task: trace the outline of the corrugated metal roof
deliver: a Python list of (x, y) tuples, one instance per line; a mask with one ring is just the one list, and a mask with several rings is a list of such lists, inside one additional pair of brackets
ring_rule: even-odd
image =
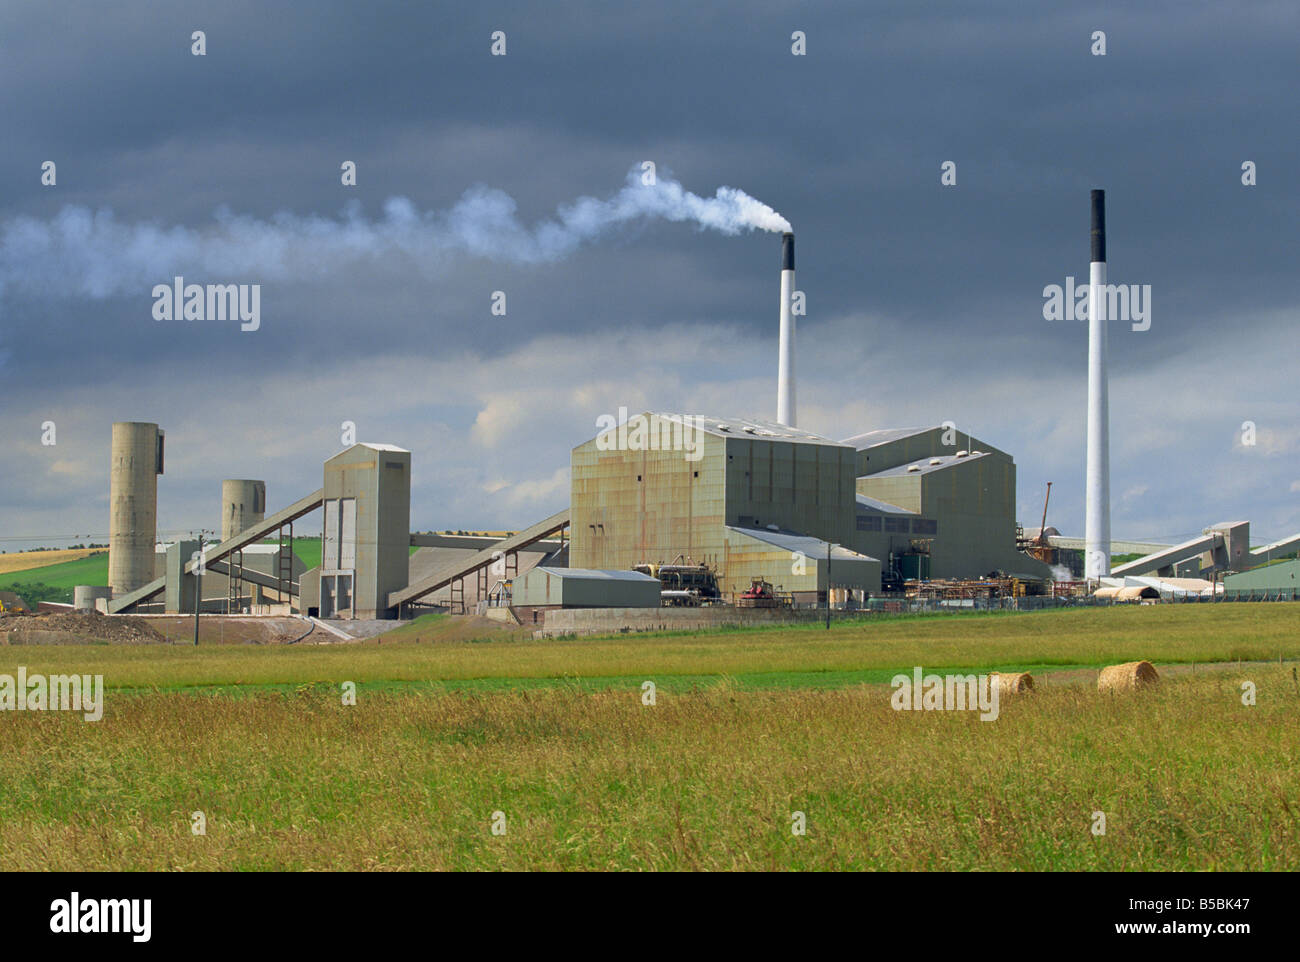
[(757, 438), (768, 440), (844, 446), (843, 443), (800, 429), (761, 419), (717, 417), (710, 415), (653, 412), (644, 412), (644, 416), (655, 416), (689, 426), (697, 426), (706, 433), (721, 437)]
[[(811, 560), (826, 558), (827, 542), (814, 537), (787, 530), (773, 531), (769, 529), (731, 525), (727, 525), (728, 529), (790, 552), (800, 552)], [(869, 561), (878, 560), (837, 545), (832, 551), (831, 560)]]
[(340, 455), (349, 451), (356, 447), (361, 447), (383, 452), (402, 453), (412, 453), (408, 450), (391, 444), (364, 442), (358, 442), (338, 451), (325, 460), (332, 460)]
[(919, 517), (919, 513), (861, 494), (857, 494), (856, 499), (859, 507), (875, 510), (884, 513), (906, 515)]
[(852, 445), (858, 450), (864, 450), (875, 446), (892, 442), (904, 438), (924, 433), (942, 427), (942, 424), (933, 426), (897, 429), (881, 429), (868, 432), (845, 439), (841, 443)]
[(874, 478), (926, 474), (979, 460), (988, 456), (988, 452), (981, 451), (969, 454), (960, 458), (955, 455), (947, 455), (930, 458), (924, 458), (905, 464), (862, 476)]
[(614, 570), (584, 569), (544, 566), (538, 566), (530, 570), (541, 571), (562, 579), (617, 581), (648, 581), (658, 583), (658, 579), (644, 573), (627, 570)]

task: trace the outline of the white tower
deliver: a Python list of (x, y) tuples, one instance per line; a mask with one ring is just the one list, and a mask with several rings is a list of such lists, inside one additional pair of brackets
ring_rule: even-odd
[(792, 311), (792, 300), (795, 288), (794, 249), (794, 234), (786, 231), (782, 236), (782, 267), (780, 285), (781, 302), (780, 311), (777, 416), (777, 423), (793, 427), (796, 422), (795, 354), (795, 318)]
[(1091, 190), (1091, 256), (1089, 288), (1088, 406), (1087, 413), (1085, 552), (1085, 578), (1093, 580), (1110, 575), (1111, 541), (1109, 485), (1109, 423), (1108, 412), (1106, 264), (1104, 190)]

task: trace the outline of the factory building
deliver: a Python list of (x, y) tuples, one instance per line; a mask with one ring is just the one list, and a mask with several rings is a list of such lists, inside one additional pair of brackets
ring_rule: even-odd
[(324, 465), (322, 556), (321, 566), (301, 576), (300, 601), (304, 611), (314, 609), (324, 618), (379, 619), (395, 617), (387, 596), (407, 586), (409, 573), (411, 464), (410, 451), (388, 444), (358, 443), (327, 460)]
[(997, 571), (1039, 578), (1049, 577), (1048, 567), (1016, 550), (1015, 465), (1010, 455), (946, 427), (874, 432), (841, 443), (775, 422), (647, 412), (574, 448), (571, 461), (572, 565), (586, 568), (625, 569), (641, 563), (669, 563), (679, 558), (715, 567), (723, 595), (735, 597), (758, 577), (789, 594), (822, 593), (829, 587), (880, 593), (883, 574), (908, 565), (911, 577), (976, 578)]
[[(578, 568), (627, 569), (642, 563), (670, 563), (678, 559), (715, 568), (724, 597), (745, 592), (752, 577), (763, 577), (780, 590), (814, 590), (825, 581), (826, 549), (852, 535), (855, 527), (854, 450), (849, 446), (774, 422), (646, 412), (573, 449), (571, 460), (571, 525), (570, 564)], [(875, 591), (879, 586), (879, 562), (865, 556), (843, 571), (844, 585)], [(768, 539), (781, 534), (800, 537), (801, 557)]]
[(996, 572), (1041, 580), (1050, 576), (1050, 567), (1016, 549), (1016, 468), (1012, 456), (950, 426), (874, 431), (845, 440), (857, 451), (858, 550), (878, 557), (904, 578), (939, 579), (979, 578)]

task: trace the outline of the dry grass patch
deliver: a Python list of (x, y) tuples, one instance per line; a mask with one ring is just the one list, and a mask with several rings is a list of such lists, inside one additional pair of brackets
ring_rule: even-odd
[[(1090, 685), (1039, 688), (1031, 697), (1006, 702), (996, 722), (979, 722), (976, 713), (893, 712), (886, 686), (742, 693), (727, 685), (642, 706), (639, 689), (594, 693), (560, 690), (475, 695), (360, 691), (358, 706), (345, 709), (334, 686), (304, 686), (300, 692), (238, 698), (171, 693), (112, 696), (98, 725), (66, 715), (12, 714), (0, 721), (0, 869), (728, 869), (1085, 870), (1292, 869), (1300, 866), (1300, 706), (1288, 668), (1265, 667), (1247, 674), (1171, 678), (1139, 700), (1100, 697)], [(208, 836), (190, 835), (189, 813), (206, 812)], [(1240, 680), (1258, 685), (1258, 706), (1241, 705)], [(495, 838), (488, 829), (493, 811), (506, 812), (507, 835)], [(1091, 814), (1107, 812), (1108, 835), (1093, 837)], [(807, 815), (807, 837), (789, 832), (795, 810)]]

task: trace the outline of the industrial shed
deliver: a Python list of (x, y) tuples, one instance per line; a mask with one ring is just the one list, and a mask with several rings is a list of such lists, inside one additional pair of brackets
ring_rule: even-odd
[(761, 579), (769, 581), (777, 593), (791, 595), (795, 603), (810, 604), (823, 600), (828, 587), (859, 592), (858, 601), (865, 600), (880, 584), (880, 561), (823, 540), (789, 531), (726, 526), (726, 569), (731, 577), (740, 581)]
[(512, 589), (512, 605), (521, 608), (659, 607), (661, 586), (660, 579), (634, 571), (584, 569), (541, 566), (532, 569), (515, 580)]
[(1223, 581), (1225, 598), (1274, 598), (1293, 599), (1300, 598), (1300, 559), (1261, 566), (1242, 573), (1228, 575)]
[(1127, 585), (1123, 586), (1108, 586), (1100, 588), (1093, 595), (1099, 600), (1108, 600), (1114, 602), (1125, 602), (1129, 603), (1160, 600), (1161, 596), (1159, 591), (1155, 587), (1148, 585)]

